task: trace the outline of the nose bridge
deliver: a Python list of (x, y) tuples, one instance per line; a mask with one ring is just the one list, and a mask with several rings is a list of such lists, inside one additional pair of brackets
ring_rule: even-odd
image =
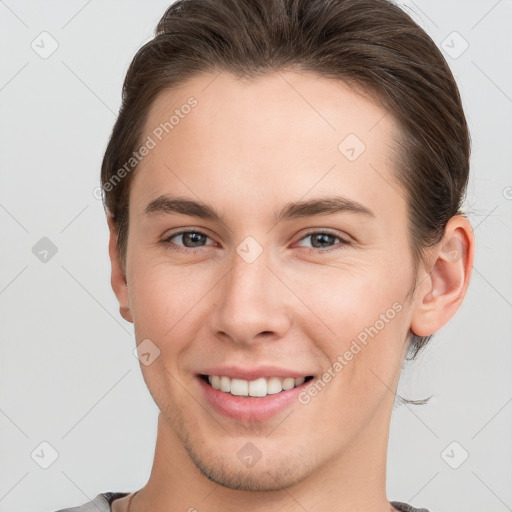
[(257, 337), (262, 332), (274, 334), (276, 338), (283, 336), (289, 327), (290, 323), (286, 306), (286, 298), (279, 288), (280, 284), (268, 267), (268, 252), (262, 251), (256, 255), (254, 247), (249, 240), (248, 246), (243, 243), (237, 248), (237, 253), (233, 255), (231, 269), (219, 290), (219, 297), (212, 327), (218, 336), (221, 332), (237, 343), (249, 343)]

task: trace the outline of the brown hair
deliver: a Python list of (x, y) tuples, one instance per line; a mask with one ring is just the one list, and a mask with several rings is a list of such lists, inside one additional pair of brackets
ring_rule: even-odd
[[(126, 163), (141, 145), (145, 120), (156, 96), (165, 89), (175, 88), (198, 74), (225, 71), (239, 77), (252, 78), (267, 72), (289, 69), (310, 71), (322, 76), (339, 80), (371, 95), (390, 112), (401, 128), (396, 173), (407, 194), (411, 246), (416, 267), (426, 248), (440, 242), (448, 219), (459, 213), (468, 180), (470, 149), (470, 138), (457, 85), (444, 57), (430, 37), (400, 8), (387, 0), (179, 0), (168, 8), (159, 22), (153, 39), (139, 49), (132, 61), (123, 84), (122, 105), (102, 162), (101, 177), (104, 206), (117, 226), (120, 263), (125, 268), (128, 231), (128, 199), (133, 172), (126, 172)], [(412, 335), (409, 347), (413, 359), (430, 338)]]

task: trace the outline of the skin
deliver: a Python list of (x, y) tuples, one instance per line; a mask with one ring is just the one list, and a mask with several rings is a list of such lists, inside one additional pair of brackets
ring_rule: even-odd
[[(112, 283), (123, 317), (134, 324), (138, 344), (149, 337), (161, 353), (150, 366), (140, 365), (146, 384), (160, 410), (154, 463), (149, 481), (133, 500), (131, 512), (147, 510), (250, 511), (393, 511), (386, 495), (386, 461), (390, 419), (409, 331), (424, 336), (435, 332), (448, 322), (460, 305), (468, 285), (474, 250), (473, 232), (465, 217), (453, 216), (439, 245), (429, 250), (415, 277), (408, 235), (406, 193), (394, 176), (391, 146), (399, 128), (384, 108), (340, 82), (302, 72), (286, 71), (243, 81), (228, 74), (197, 76), (179, 89), (160, 93), (147, 118), (144, 139), (193, 95), (199, 103), (140, 163), (130, 189), (126, 275), (119, 262), (115, 223), (109, 218)], [(290, 408), (264, 422), (241, 421), (219, 415), (203, 398), (195, 376), (199, 369), (217, 364), (275, 364), (320, 377), (366, 327), (371, 326), (397, 302), (402, 309), (308, 404), (294, 403)], [(340, 195), (371, 209), (374, 217), (346, 211), (275, 222), (274, 216), (287, 202)], [(147, 203), (163, 194), (204, 201), (222, 214), (224, 223), (181, 214), (144, 214)], [(353, 163), (338, 150), (339, 143), (352, 132), (367, 148)], [(264, 251), (253, 263), (247, 263), (235, 250), (248, 235), (256, 239)], [(263, 456), (252, 468), (242, 464), (236, 454), (248, 442), (252, 442)], [(199, 246), (180, 236), (164, 242), (181, 228), (190, 228), (206, 235)], [(126, 511), (128, 496), (112, 503), (113, 512)], [(324, 239), (306, 235), (326, 229), (335, 236)], [(188, 243), (191, 254), (179, 252)]]

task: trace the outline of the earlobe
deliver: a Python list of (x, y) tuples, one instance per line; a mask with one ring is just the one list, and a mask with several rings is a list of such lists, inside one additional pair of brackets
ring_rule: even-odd
[(474, 235), (471, 226), (465, 217), (458, 215), (451, 218), (447, 224), (443, 238), (432, 252), (431, 257), (431, 266), (427, 274), (417, 287), (411, 330), (418, 336), (428, 336), (433, 334), (446, 324), (454, 315), (462, 303), (468, 287), (474, 258)]
[(121, 316), (126, 320), (133, 323), (133, 319), (129, 303), (129, 299), (127, 282), (125, 274), (120, 262), (117, 242), (118, 234), (117, 226), (110, 213), (107, 218), (110, 233), (109, 244), (109, 253), (111, 264), (111, 285), (119, 303)]

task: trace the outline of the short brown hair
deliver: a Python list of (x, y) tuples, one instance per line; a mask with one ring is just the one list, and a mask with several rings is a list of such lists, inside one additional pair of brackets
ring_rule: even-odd
[[(387, 0), (179, 0), (168, 8), (159, 22), (154, 37), (137, 52), (127, 72), (123, 86), (122, 105), (103, 158), (101, 176), (104, 205), (117, 226), (120, 263), (125, 268), (128, 231), (128, 200), (133, 171), (112, 186), (112, 179), (141, 144), (145, 121), (152, 104), (161, 91), (175, 88), (200, 73), (225, 71), (239, 77), (254, 78), (264, 73), (289, 69), (315, 72), (320, 76), (340, 80), (370, 95), (394, 117), (401, 129), (396, 173), (407, 194), (411, 246), (416, 266), (427, 247), (437, 244), (442, 238), (447, 221), (460, 212), (469, 174), (470, 138), (457, 85), (446, 61), (434, 42), (402, 9)], [(412, 335), (409, 350), (413, 359), (430, 338)]]

